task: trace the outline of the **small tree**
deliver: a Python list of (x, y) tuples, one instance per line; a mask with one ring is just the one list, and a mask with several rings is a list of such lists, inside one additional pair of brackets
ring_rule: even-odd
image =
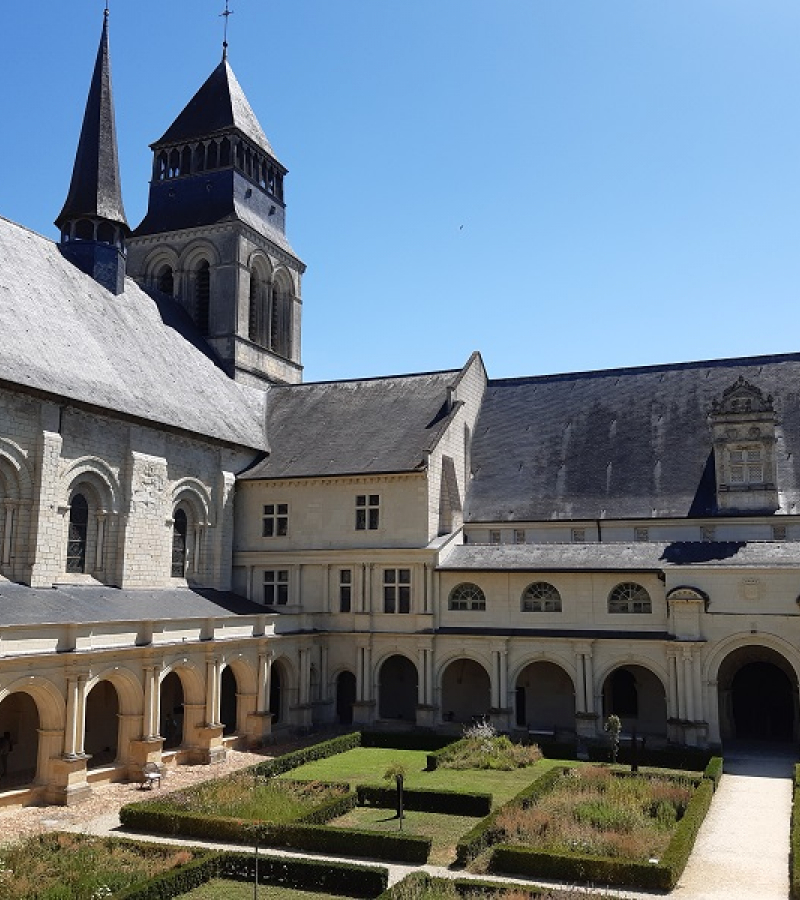
[(604, 724), (604, 731), (608, 733), (611, 744), (612, 756), (612, 762), (616, 764), (618, 755), (621, 727), (621, 720), (617, 715), (611, 714), (607, 718)]
[(396, 786), (396, 817), (399, 821), (399, 827), (402, 831), (402, 821), (404, 817), (403, 804), (403, 795), (404, 779), (406, 772), (405, 768), (402, 764), (394, 763), (386, 770), (383, 776), (385, 780), (390, 781), (394, 778)]

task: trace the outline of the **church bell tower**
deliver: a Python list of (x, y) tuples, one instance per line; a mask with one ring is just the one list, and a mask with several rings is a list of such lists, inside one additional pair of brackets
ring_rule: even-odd
[(152, 144), (153, 166), (147, 213), (129, 241), (128, 271), (144, 288), (173, 296), (184, 308), (231, 377), (250, 386), (301, 382), (301, 278), (306, 268), (288, 242), (285, 231), (284, 181), (287, 171), (274, 152), (227, 60), (227, 46), (221, 62), (159, 140)]

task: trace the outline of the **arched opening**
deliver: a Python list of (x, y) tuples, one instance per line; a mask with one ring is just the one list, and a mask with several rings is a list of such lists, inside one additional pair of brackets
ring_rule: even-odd
[(70, 504), (66, 570), (69, 573), (86, 573), (86, 557), (88, 533), (89, 508), (87, 499), (82, 493), (73, 495)]
[(469, 658), (461, 658), (449, 663), (442, 676), (441, 693), (441, 707), (444, 720), (450, 722), (468, 723), (488, 715), (491, 705), (491, 687), (489, 675), (483, 666)]
[(74, 232), (76, 239), (91, 241), (95, 239), (95, 227), (92, 221), (86, 219), (82, 219), (77, 222)]
[(218, 145), (215, 141), (211, 141), (208, 146), (206, 162), (207, 169), (216, 169), (218, 166)]
[(356, 698), (356, 679), (354, 674), (348, 671), (343, 671), (338, 675), (336, 683), (336, 709), (337, 719), (340, 724), (347, 725), (352, 724), (353, 720), (353, 708)]
[(117, 690), (109, 680), (101, 680), (92, 689), (86, 698), (84, 751), (90, 758), (87, 768), (92, 769), (112, 764), (118, 756), (119, 702)]
[(164, 749), (174, 749), (182, 745), (184, 738), (184, 695), (183, 686), (179, 675), (175, 672), (169, 672), (162, 681), (160, 690), (161, 734), (164, 739)]
[(113, 245), (116, 243), (116, 230), (113, 224), (106, 222), (100, 222), (97, 227), (97, 240), (102, 243)]
[(188, 520), (186, 513), (181, 507), (174, 512), (173, 527), (172, 553), (171, 576), (177, 578), (184, 578), (186, 573)]
[(798, 735), (798, 688), (796, 675), (791, 665), (781, 654), (767, 647), (750, 646), (731, 652), (720, 666), (718, 680), (721, 739), (756, 740), (778, 742), (795, 740)]
[(174, 272), (171, 266), (165, 265), (160, 268), (157, 277), (156, 284), (159, 291), (169, 296), (174, 296)]
[(222, 672), (220, 694), (220, 720), (224, 727), (223, 733), (227, 735), (235, 733), (237, 729), (237, 714), (238, 710), (237, 699), (237, 683), (235, 674), (228, 665)]
[(382, 664), (379, 677), (379, 697), (378, 714), (381, 719), (403, 720), (412, 724), (416, 721), (418, 682), (417, 667), (407, 658), (400, 655), (392, 655)]
[(0, 790), (8, 790), (32, 783), (37, 776), (37, 764), (40, 722), (38, 709), (32, 697), (24, 692), (15, 692), (6, 697), (0, 704)]
[(516, 716), (517, 725), (533, 730), (556, 731), (575, 731), (575, 697), (573, 683), (566, 671), (553, 662), (541, 661), (530, 664), (524, 668), (517, 679), (516, 692), (517, 701)]
[(610, 673), (605, 680), (602, 693), (604, 718), (614, 713), (621, 719), (623, 732), (636, 732), (641, 736), (665, 737), (667, 733), (667, 710), (665, 689), (661, 681), (654, 673), (642, 666), (632, 665), (617, 668)]
[(284, 699), (283, 682), (284, 681), (282, 668), (279, 663), (274, 663), (271, 670), (269, 705), (269, 711), (272, 715), (272, 723), (277, 724), (281, 723), (283, 719), (283, 703)]
[(208, 336), (210, 328), (210, 266), (208, 261), (204, 260), (198, 265), (195, 275), (196, 324), (202, 335)]

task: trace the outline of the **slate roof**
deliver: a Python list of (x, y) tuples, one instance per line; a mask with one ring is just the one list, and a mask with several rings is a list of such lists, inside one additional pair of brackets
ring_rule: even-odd
[(800, 354), (792, 354), (490, 381), (476, 425), (472, 451), (472, 479), (465, 509), (465, 522), (537, 521), (568, 519), (676, 517), (713, 515), (715, 511), (715, 480), (710, 429), (706, 418), (714, 400), (741, 375), (774, 398), (780, 424), (776, 432), (777, 475), (782, 513), (795, 513), (800, 499), (800, 394)]
[(111, 80), (111, 71), (108, 41), (108, 13), (106, 12), (102, 33), (89, 93), (68, 197), (56, 223), (59, 228), (65, 220), (83, 217), (99, 217), (127, 226), (123, 205), (119, 170), (117, 141)]
[(474, 570), (529, 571), (535, 572), (556, 571), (622, 571), (659, 572), (671, 568), (695, 567), (800, 568), (800, 542), (765, 542), (721, 541), (717, 542), (656, 542), (618, 543), (487, 545), (470, 544), (457, 546), (438, 566), (439, 570), (462, 571)]
[(63, 586), (53, 589), (35, 589), (3, 581), (0, 584), (0, 627), (14, 625), (58, 625), (71, 623), (160, 621), (178, 619), (200, 619), (238, 615), (259, 615), (269, 611), (265, 608), (235, 594), (207, 589), (137, 590), (122, 590), (106, 587), (82, 586)]
[(277, 161), (276, 156), (227, 59), (223, 59), (160, 139), (150, 146), (154, 149), (166, 144), (175, 144), (218, 135), (233, 128), (238, 130)]
[(124, 293), (115, 297), (63, 258), (54, 243), (0, 217), (0, 373), (0, 381), (227, 442), (252, 448), (265, 449), (264, 418), (265, 397), (261, 391), (236, 384), (215, 363), (206, 344), (182, 309), (171, 298), (154, 299), (127, 278)]
[(438, 437), (447, 420), (447, 388), (458, 375), (458, 370), (395, 377), (272, 387), (268, 396), (267, 432), (270, 445), (270, 456), (239, 477), (248, 480), (264, 478), (293, 478), (416, 471), (424, 467), (428, 450)]

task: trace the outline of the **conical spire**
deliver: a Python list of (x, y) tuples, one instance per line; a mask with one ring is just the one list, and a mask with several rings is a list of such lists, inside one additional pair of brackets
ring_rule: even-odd
[(55, 223), (61, 230), (65, 222), (82, 218), (100, 219), (120, 225), (127, 233), (128, 227), (122, 200), (112, 88), (108, 33), (108, 11), (106, 9), (100, 43), (88, 98), (69, 192), (65, 205)]

